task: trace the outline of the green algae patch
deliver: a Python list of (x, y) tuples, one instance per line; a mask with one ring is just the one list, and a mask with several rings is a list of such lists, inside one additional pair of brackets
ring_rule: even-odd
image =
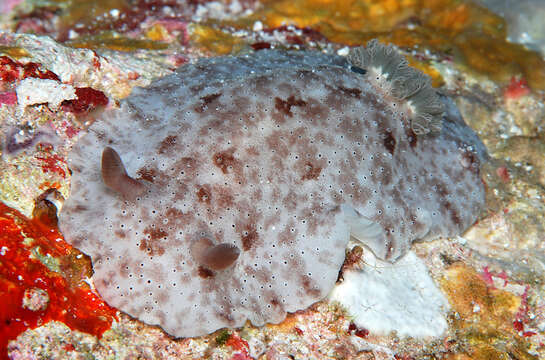
[(77, 39), (68, 41), (64, 44), (77, 48), (100, 49), (108, 49), (117, 51), (130, 52), (143, 49), (146, 50), (163, 50), (170, 46), (166, 43), (153, 40), (143, 39), (134, 39), (122, 36), (118, 36), (108, 32), (94, 36), (86, 36), (78, 37)]
[(98, 19), (105, 19), (112, 18), (113, 21), (116, 17), (115, 14), (121, 12), (129, 10), (130, 6), (130, 2), (126, 0), (95, 0), (91, 1), (87, 0), (47, 0), (45, 1), (34, 1), (33, 12), (38, 11), (41, 9), (48, 9), (60, 13), (60, 28), (67, 30), (72, 28), (77, 24), (79, 28), (86, 28), (90, 29), (94, 27)]
[(29, 55), (28, 51), (22, 48), (15, 46), (0, 46), (0, 55), (4, 55), (9, 57), (13, 59), (20, 59), (20, 58), (29, 56)]
[(189, 25), (190, 40), (194, 45), (215, 55), (224, 55), (236, 53), (240, 51), (245, 46), (245, 42), (240, 38), (234, 36), (228, 32), (222, 30), (208, 25), (198, 24)]
[(261, 21), (265, 27), (274, 28), (289, 24), (318, 31), (330, 41), (353, 46), (362, 44), (373, 38), (386, 42), (390, 42), (402, 47), (426, 49), (453, 57), (455, 61), (474, 73), (483, 75), (502, 83), (508, 82), (512, 76), (523, 76), (533, 90), (545, 89), (545, 63), (538, 53), (507, 41), (507, 26), (504, 20), (485, 8), (468, 1), (452, 0), (434, 0), (426, 2), (415, 0), (390, 0), (378, 2), (373, 0), (284, 0), (278, 1), (266, 0), (262, 8), (246, 18), (236, 20), (233, 25), (250, 29), (256, 21)]
[(217, 345), (219, 346), (223, 346), (229, 340), (231, 336), (231, 332), (225, 329), (223, 330), (221, 330), (219, 334), (216, 336), (215, 340)]
[(467, 346), (464, 353), (472, 359), (510, 359), (509, 354), (515, 353), (519, 359), (537, 359), (528, 352), (530, 346), (523, 337), (519, 335), (515, 326), (517, 315), (524, 305), (522, 298), (509, 292), (495, 288), (486, 282), (484, 275), (480, 275), (470, 266), (457, 262), (446, 269), (445, 276), (440, 282), (442, 288), (446, 295), (452, 307), (453, 313), (451, 320), (452, 325), (457, 334), (457, 338)]
[(506, 33), (499, 39), (491, 40), (488, 34), (475, 35), (469, 32), (457, 36), (454, 41), (461, 62), (468, 67), (468, 70), (485, 75), (493, 80), (502, 84), (508, 84), (512, 77), (520, 75), (528, 81), (528, 85), (534, 90), (541, 90), (545, 89), (545, 62), (538, 53), (528, 50), (524, 46), (507, 42), (505, 39)]

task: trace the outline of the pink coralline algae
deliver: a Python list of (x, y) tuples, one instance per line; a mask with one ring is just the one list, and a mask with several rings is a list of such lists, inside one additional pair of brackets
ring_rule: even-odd
[(255, 326), (283, 321), (287, 313), (305, 308), (324, 297), (333, 287), (345, 257), (345, 248), (351, 236), (370, 248), (379, 257), (393, 262), (405, 253), (412, 242), (459, 234), (475, 221), (484, 202), (484, 191), (478, 168), (487, 151), (473, 131), (464, 123), (452, 101), (431, 88), (428, 77), (409, 67), (396, 48), (372, 42), (365, 48), (353, 48), (346, 58), (309, 51), (262, 50), (246, 56), (204, 59), (186, 66), (144, 88), (139, 88), (116, 109), (105, 112), (73, 148), (68, 161), (72, 172), (71, 193), (60, 213), (59, 225), (67, 240), (93, 258), (95, 288), (109, 304), (149, 324), (157, 324), (171, 335), (187, 337), (210, 333), (222, 327), (240, 327), (249, 319)]

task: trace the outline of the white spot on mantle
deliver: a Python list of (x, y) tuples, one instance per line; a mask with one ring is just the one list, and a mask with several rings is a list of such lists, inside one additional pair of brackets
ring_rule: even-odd
[(414, 253), (410, 252), (394, 264), (381, 261), (375, 258), (370, 251), (364, 251), (364, 258), (365, 264), (362, 270), (347, 270), (343, 275), (344, 281), (333, 289), (330, 295), (330, 301), (337, 301), (346, 308), (358, 327), (368, 329), (371, 333), (386, 334), (396, 330), (398, 336), (418, 338), (433, 337), (439, 337), (447, 330), (446, 313), (449, 308), (447, 300), (437, 287), (429, 275), (426, 266)]

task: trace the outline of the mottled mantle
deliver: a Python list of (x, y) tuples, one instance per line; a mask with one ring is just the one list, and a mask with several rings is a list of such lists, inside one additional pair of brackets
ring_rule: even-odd
[[(484, 200), (484, 190), (479, 174), (479, 159), (485, 156), (484, 146), (465, 124), (451, 101), (435, 94), (424, 77), (409, 69), (393, 48), (371, 43), (370, 48), (380, 54), (361, 61), (323, 54), (315, 52), (287, 52), (264, 50), (248, 56), (209, 58), (181, 68), (144, 89), (136, 89), (118, 110), (107, 112), (74, 147), (68, 163), (73, 173), (71, 194), (61, 212), (59, 224), (67, 240), (93, 257), (95, 287), (107, 302), (149, 324), (157, 324), (174, 336), (193, 336), (205, 334), (225, 326), (238, 327), (248, 319), (255, 325), (281, 322), (287, 313), (302, 309), (327, 295), (336, 280), (350, 235), (369, 246), (378, 257), (393, 261), (405, 253), (412, 242), (459, 234), (474, 222)], [(146, 188), (139, 194), (109, 187), (101, 169), (101, 156), (108, 146), (118, 152), (128, 177)], [(233, 265), (218, 271), (205, 267), (192, 252), (202, 237), (216, 245), (229, 244), (241, 250)], [(407, 85), (407, 78), (420, 83), (400, 93), (398, 85)]]

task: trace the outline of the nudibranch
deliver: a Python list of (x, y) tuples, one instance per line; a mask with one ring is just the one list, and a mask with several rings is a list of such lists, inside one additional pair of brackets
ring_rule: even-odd
[(353, 48), (346, 57), (311, 51), (262, 50), (248, 55), (210, 58), (180, 67), (174, 74), (159, 79), (146, 88), (138, 88), (115, 109), (104, 112), (70, 152), (71, 193), (60, 213), (59, 226), (68, 241), (93, 258), (94, 283), (101, 296), (111, 305), (147, 323), (159, 325), (172, 336), (183, 337), (203, 335), (224, 327), (240, 327), (249, 319), (255, 326), (283, 321), (287, 313), (300, 310), (323, 298), (333, 288), (345, 256), (345, 248), (351, 237), (371, 249), (378, 258), (394, 261), (405, 253), (413, 241), (458, 235), (475, 221), (484, 203), (484, 190), (478, 169), (487, 152), (475, 133), (465, 124), (452, 101), (432, 88), (428, 77), (410, 67), (395, 47), (372, 41), (365, 47)]

